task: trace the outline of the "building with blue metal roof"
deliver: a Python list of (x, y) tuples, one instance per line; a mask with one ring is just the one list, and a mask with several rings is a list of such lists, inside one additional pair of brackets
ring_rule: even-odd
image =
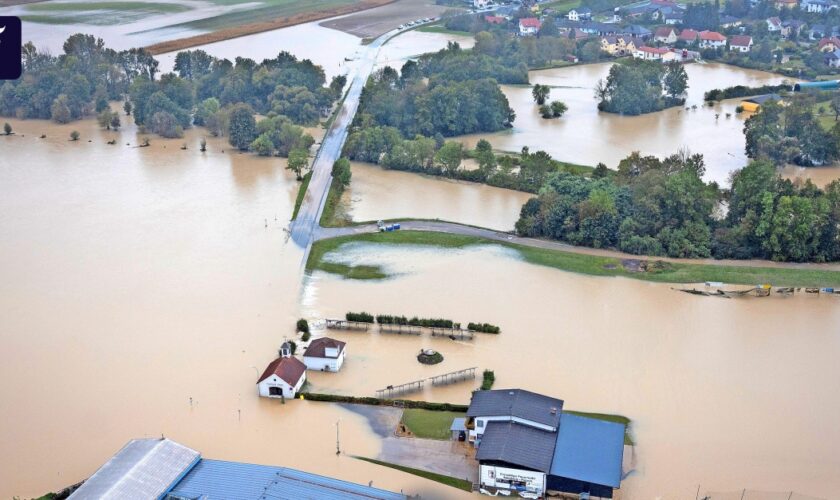
[(120, 450), (69, 496), (74, 500), (98, 499), (131, 500), (305, 500), (309, 499), (338, 500), (406, 500), (406, 495), (283, 467), (203, 459), (198, 452), (168, 439), (134, 439)]
[(267, 466), (217, 460), (201, 459), (170, 492), (166, 499), (171, 500), (201, 499), (206, 500), (257, 500), (266, 499), (289, 500), (319, 499), (328, 500), (358, 499), (373, 500), (405, 500), (406, 496), (388, 491), (283, 467)]

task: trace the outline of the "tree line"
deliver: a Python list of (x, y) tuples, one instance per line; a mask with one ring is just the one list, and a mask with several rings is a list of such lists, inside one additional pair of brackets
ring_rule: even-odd
[(551, 174), (537, 197), (531, 199), (523, 206), (516, 228), (519, 234), (562, 240), (573, 244), (598, 248), (615, 248), (632, 254), (692, 258), (760, 258), (782, 261), (817, 262), (840, 260), (840, 181), (833, 182), (823, 190), (809, 181), (797, 183), (781, 179), (771, 162), (754, 161), (733, 175), (731, 189), (720, 189), (715, 182), (707, 183), (701, 179), (705, 169), (703, 157), (682, 152), (664, 159), (634, 153), (620, 162), (617, 173), (599, 167), (591, 179), (560, 172)]

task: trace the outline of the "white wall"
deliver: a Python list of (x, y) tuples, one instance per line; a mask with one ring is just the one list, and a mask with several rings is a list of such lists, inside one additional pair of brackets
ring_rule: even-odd
[(488, 422), (493, 421), (502, 421), (513, 422), (548, 431), (556, 431), (555, 427), (516, 417), (506, 416), (487, 416), (483, 417), (475, 417), (475, 428), (470, 430), (469, 433), (470, 438), (475, 438), (483, 435), (485, 429)]
[(345, 359), (346, 353), (346, 349), (341, 352), (338, 358), (303, 357), (303, 361), (309, 370), (322, 371), (331, 371), (335, 372), (340, 370)]
[(517, 469), (487, 465), (480, 465), (480, 485), (497, 488), (512, 489), (511, 481), (523, 481), (527, 490), (541, 495), (545, 489), (545, 483), (546, 477), (545, 473)]
[(270, 387), (280, 387), (282, 391), (282, 397), (289, 399), (293, 399), (305, 381), (305, 371), (303, 375), (295, 386), (292, 386), (287, 383), (274, 374), (264, 380), (258, 384), (258, 392), (261, 397), (280, 398), (280, 395), (270, 395)]

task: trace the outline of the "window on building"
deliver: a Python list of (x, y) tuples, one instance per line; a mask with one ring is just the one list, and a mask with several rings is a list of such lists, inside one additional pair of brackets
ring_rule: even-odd
[(483, 428), (484, 426), (484, 421), (478, 420), (476, 424), (478, 428)]

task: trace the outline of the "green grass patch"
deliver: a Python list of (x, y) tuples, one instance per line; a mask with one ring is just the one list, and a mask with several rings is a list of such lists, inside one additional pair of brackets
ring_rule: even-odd
[(341, 214), (340, 207), (341, 197), (343, 190), (337, 182), (332, 180), (325, 204), (319, 223), (323, 227), (344, 227), (353, 225), (349, 219)]
[(472, 492), (472, 485), (469, 481), (439, 474), (408, 467), (360, 456), (354, 456), (354, 458), (374, 464), (383, 466), (411, 474), (468, 492)]
[(563, 413), (566, 413), (605, 421), (617, 423), (621, 424), (625, 426), (624, 443), (626, 445), (633, 445), (635, 444), (630, 433), (630, 428), (631, 420), (625, 416), (609, 414), (584, 412), (579, 411), (565, 410), (564, 408)]
[[(263, 0), (259, 7), (226, 13), (211, 17), (168, 26), (167, 28), (175, 27), (211, 31), (284, 17), (329, 9), (354, 4), (359, 0)], [(216, 0), (216, 3), (232, 5), (242, 2), (222, 2)]]
[(402, 422), (413, 435), (418, 438), (442, 440), (449, 440), (451, 436), (450, 428), (454, 418), (463, 418), (467, 415), (463, 412), (441, 411), (433, 411), (422, 409), (405, 409), (402, 418)]
[[(710, 264), (689, 264), (664, 262), (660, 265), (651, 266), (654, 270), (643, 272), (634, 272), (626, 269), (618, 258), (580, 254), (559, 250), (528, 247), (517, 244), (495, 241), (477, 237), (457, 235), (438, 232), (401, 230), (387, 233), (366, 233), (322, 240), (314, 243), (306, 265), (307, 269), (319, 269), (330, 272), (329, 268), (336, 265), (323, 262), (324, 255), (348, 242), (363, 242), (389, 244), (402, 244), (436, 246), (444, 248), (463, 248), (471, 245), (488, 244), (500, 245), (516, 250), (526, 262), (571, 272), (599, 276), (620, 276), (654, 282), (673, 283), (699, 283), (707, 281), (717, 281), (732, 284), (755, 285), (768, 282), (776, 286), (821, 287), (840, 285), (840, 271), (812, 269), (753, 267), (744, 267)], [(336, 273), (346, 276), (350, 268)]]
[(545, 3), (540, 6), (543, 9), (547, 8), (551, 8), (558, 12), (563, 13), (580, 6), (581, 2), (580, 0), (558, 0), (546, 3)]
[(312, 176), (312, 172), (310, 171), (304, 176), (299, 188), (296, 198), (295, 204), (292, 217), (292, 220), (295, 220), (303, 201), (306, 192)]
[(107, 10), (130, 11), (143, 11), (153, 13), (176, 13), (191, 10), (191, 8), (182, 4), (158, 2), (129, 1), (125, 2), (113, 1), (105, 1), (103, 2), (94, 2), (38, 3), (27, 6), (26, 10), (30, 12), (83, 12)]
[(426, 24), (415, 29), (419, 32), (446, 34), (453, 35), (468, 36), (472, 36), (472, 33), (468, 31), (451, 30), (440, 24)]

